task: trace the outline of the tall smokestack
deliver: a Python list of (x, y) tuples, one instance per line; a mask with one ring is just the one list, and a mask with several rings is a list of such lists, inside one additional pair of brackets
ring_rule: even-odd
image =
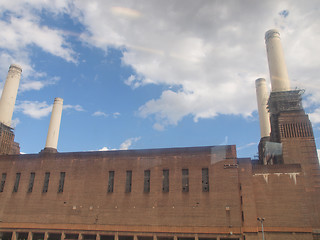
[(270, 128), (269, 113), (267, 109), (267, 105), (268, 99), (269, 98), (266, 84), (266, 80), (264, 78), (260, 78), (255, 81), (256, 89), (256, 95), (257, 99), (258, 109), (260, 124), (260, 128), (261, 138), (270, 136)]
[(290, 89), (290, 83), (285, 62), (283, 51), (280, 39), (280, 34), (277, 30), (273, 29), (271, 29), (265, 33), (265, 38), (267, 53), (269, 68), (271, 82), (272, 88), (272, 92), (289, 91)]
[(4, 124), (5, 125), (10, 127), (14, 108), (17, 94), (21, 76), (22, 69), (19, 65), (13, 64), (11, 64), (9, 68), (8, 74), (6, 80), (2, 93), (0, 101), (0, 122)]
[(55, 98), (52, 110), (49, 128), (45, 147), (44, 151), (47, 152), (57, 152), (57, 146), (59, 134), (60, 125), (62, 112), (63, 103), (63, 99), (61, 98)]

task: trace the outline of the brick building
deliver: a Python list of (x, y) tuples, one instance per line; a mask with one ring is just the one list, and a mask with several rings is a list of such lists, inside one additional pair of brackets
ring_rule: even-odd
[(271, 129), (270, 136), (262, 136), (259, 148), (259, 160), (237, 157), (235, 145), (163, 149), (133, 150), (98, 152), (82, 152), (62, 153), (51, 151), (42, 151), (38, 154), (12, 155), (0, 155), (0, 240), (55, 240), (62, 239), (97, 240), (186, 240), (263, 239), (294, 239), (311, 240), (320, 239), (320, 171), (315, 142), (311, 124), (301, 104), (301, 91), (285, 89), (271, 92), (268, 104)]
[(12, 128), (9, 127), (5, 125), (0, 122), (0, 155), (5, 154), (19, 154), (20, 152), (20, 147), (18, 143), (14, 142), (14, 138), (15, 136)]

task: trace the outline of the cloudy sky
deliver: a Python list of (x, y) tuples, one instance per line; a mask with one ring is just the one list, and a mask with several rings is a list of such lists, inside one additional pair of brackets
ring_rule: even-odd
[(160, 0), (123, 1), (103, 0), (69, 0), (0, 0), (0, 76), (2, 89), (10, 63), (16, 63), (22, 66), (23, 72), (13, 118), (16, 140), (24, 153), (36, 153), (44, 148), (53, 100), (56, 96), (65, 99), (58, 146), (59, 152), (120, 149), (135, 149), (236, 144), (239, 157), (253, 157), (256, 153), (260, 136), (254, 80), (263, 76), (270, 83), (264, 39), (266, 30), (277, 28), (280, 32), (292, 87), (305, 88), (304, 105), (313, 123), (318, 146), (320, 149), (320, 80), (320, 9), (319, 1), (270, 1)]

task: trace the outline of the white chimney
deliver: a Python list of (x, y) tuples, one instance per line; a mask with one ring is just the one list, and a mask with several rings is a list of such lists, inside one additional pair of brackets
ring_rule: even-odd
[(9, 68), (8, 74), (7, 77), (2, 93), (0, 101), (0, 122), (4, 124), (5, 125), (10, 127), (13, 113), (17, 94), (21, 76), (22, 69), (19, 65), (13, 64), (11, 64)]
[(290, 89), (290, 83), (285, 62), (283, 51), (280, 39), (280, 34), (277, 30), (273, 29), (271, 29), (265, 33), (265, 38), (267, 53), (269, 68), (271, 83), (272, 88), (272, 92), (287, 91), (291, 90)]
[(269, 98), (266, 84), (266, 80), (264, 78), (260, 78), (255, 81), (256, 89), (256, 95), (257, 99), (258, 109), (260, 124), (260, 128), (261, 138), (270, 136), (270, 126), (269, 113), (267, 109), (267, 105), (268, 99)]
[(55, 98), (52, 110), (49, 128), (45, 147), (44, 151), (56, 152), (59, 134), (60, 125), (62, 112), (63, 103), (63, 99), (59, 98)]

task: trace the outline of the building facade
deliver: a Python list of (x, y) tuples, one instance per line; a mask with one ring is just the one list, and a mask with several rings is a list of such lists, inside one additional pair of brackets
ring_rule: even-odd
[[(320, 239), (320, 171), (312, 125), (302, 106), (302, 91), (290, 89), (287, 75), (273, 63), (273, 58), (281, 58), (272, 49), (279, 51), (278, 32), (271, 30), (266, 33), (267, 44), (272, 66), (270, 73), (276, 83), (267, 103), (258, 105), (270, 113), (270, 122), (262, 121), (270, 126), (270, 136), (265, 130), (259, 145), (259, 159), (237, 158), (235, 145), (163, 149), (60, 153), (55, 150), (56, 144), (36, 154), (23, 154), (0, 155), (0, 240), (63, 240), (67, 239), (90, 240), (223, 240), (227, 239), (250, 240), (254, 239), (313, 240)], [(284, 82), (279, 81), (278, 72), (286, 78)], [(55, 129), (60, 129), (56, 123)]]

